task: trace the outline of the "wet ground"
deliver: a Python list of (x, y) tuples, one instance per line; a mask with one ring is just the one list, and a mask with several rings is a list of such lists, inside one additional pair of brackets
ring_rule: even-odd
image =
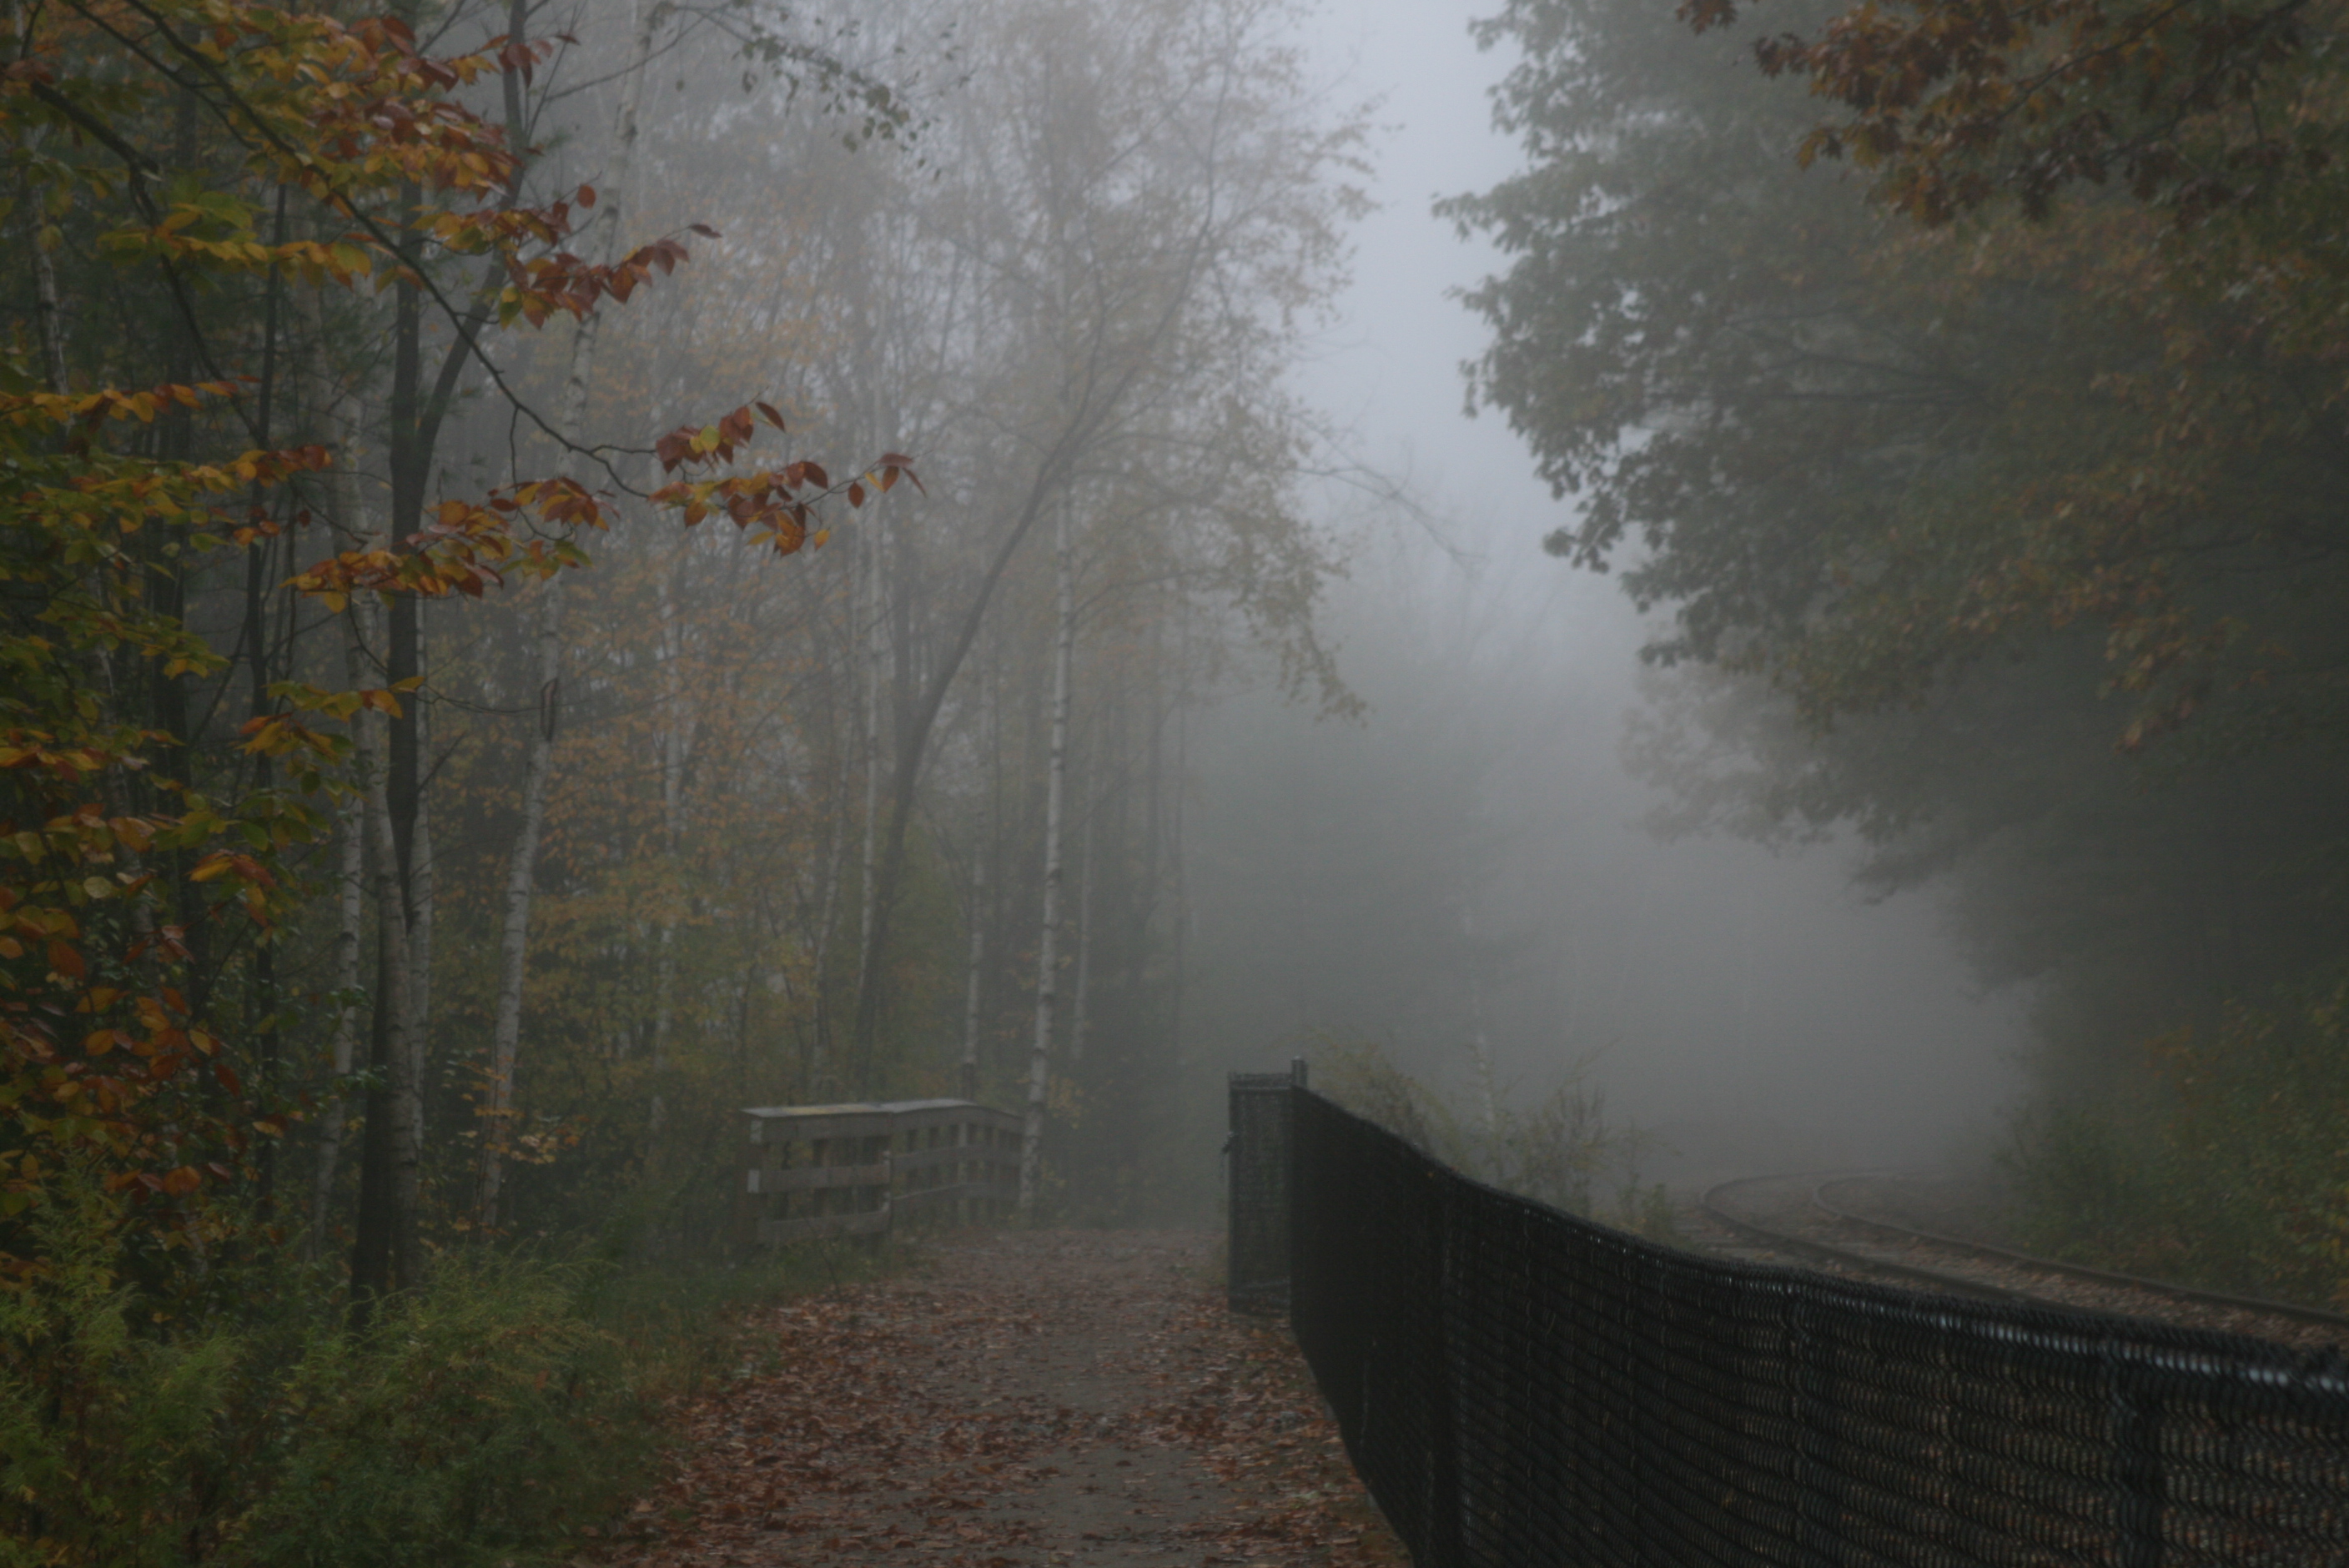
[(771, 1309), (752, 1321), (742, 1374), (686, 1415), (688, 1439), (668, 1484), (639, 1505), (634, 1529), (602, 1561), (640, 1568), (727, 1564), (828, 1568), (887, 1562), (951, 1568), (1057, 1568), (1067, 1565), (1366, 1568), (1405, 1562), (1355, 1480), (1293, 1348), (1278, 1326), (1231, 1318), (1212, 1276), (1213, 1237), (1195, 1233), (1044, 1232), (972, 1234), (936, 1243), (904, 1275)]

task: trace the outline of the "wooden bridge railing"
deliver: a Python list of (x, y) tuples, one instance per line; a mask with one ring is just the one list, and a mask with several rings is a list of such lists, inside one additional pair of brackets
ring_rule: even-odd
[(909, 1223), (971, 1224), (1002, 1218), (1017, 1202), (1020, 1122), (1016, 1115), (957, 1099), (745, 1109), (751, 1158), (741, 1196), (743, 1239), (759, 1243), (779, 1243), (823, 1236), (874, 1234)]

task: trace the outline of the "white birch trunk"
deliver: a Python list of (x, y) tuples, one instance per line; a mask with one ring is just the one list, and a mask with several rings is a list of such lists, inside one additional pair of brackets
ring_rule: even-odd
[[(332, 1079), (321, 1110), (310, 1220), (305, 1243), (305, 1256), (316, 1262), (328, 1226), (347, 1113), (345, 1095), (354, 1064), (358, 1008), (347, 999), (338, 1006), (331, 1046)], [(365, 808), (361, 794), (347, 796), (338, 806), (338, 923), (335, 949), (335, 989), (347, 998), (359, 986), (365, 899)], [(346, 647), (347, 682), (355, 687), (366, 683), (354, 638)], [(371, 725), (359, 725), (360, 790), (365, 791), (371, 764), (365, 740)]]
[(1187, 979), (1187, 952), (1191, 917), (1188, 898), (1185, 806), (1189, 783), (1187, 769), (1187, 723), (1191, 660), (1187, 601), (1178, 609), (1179, 658), (1174, 721), (1175, 733), (1171, 802), (1167, 814), (1164, 853), (1172, 884), (1174, 915), (1172, 923), (1168, 1036), (1168, 1047), (1177, 1064), (1185, 1061), (1183, 1031)]
[(670, 882), (659, 933), (651, 1062), (654, 1085), (648, 1110), (649, 1135), (657, 1140), (665, 1123), (664, 1076), (667, 1068), (675, 1007), (677, 901), (683, 897), (680, 873), (683, 820), (683, 779), (691, 740), (691, 717), (684, 694), (683, 636), (676, 602), (676, 577), (684, 568), (692, 536), (680, 534), (678, 549), (661, 577), (658, 607), (664, 710), (668, 719), (660, 731), (664, 844)]
[(1035, 1031), (1030, 1058), (1021, 1149), (1019, 1212), (1022, 1221), (1032, 1221), (1040, 1193), (1041, 1169), (1040, 1152), (1049, 1087), (1054, 1011), (1057, 995), (1059, 907), (1063, 873), (1061, 842), (1065, 795), (1071, 668), (1075, 625), (1072, 561), (1068, 508), (1063, 503), (1056, 518), (1056, 596), (1057, 625), (1045, 831), (1045, 868), (1039, 957)]
[[(988, 865), (992, 851), (993, 821), (990, 772), (983, 768), (974, 839), (968, 915), (968, 953), (964, 1020), (959, 1065), (959, 1091), (963, 1099), (976, 1100), (978, 1093), (983, 975), (986, 945)], [(988, 672), (981, 672), (978, 724), (980, 745), (986, 745), (989, 737), (994, 697), (993, 685)]]
[(831, 796), (830, 830), (813, 954), (817, 1025), (803, 1090), (812, 1098), (820, 1098), (820, 1088), (830, 1070), (829, 1049), (833, 1022), (832, 953), (850, 826), (846, 809), (851, 776), (850, 748), (844, 741), (837, 748), (833, 789)]
[(876, 521), (866, 534), (864, 611), (866, 640), (862, 738), (864, 768), (862, 859), (862, 903), (857, 991), (861, 1016), (864, 997), (879, 978), (869, 972), (874, 925), (877, 917), (880, 787), (882, 769), (882, 694), (886, 650), (882, 583), (883, 559), (883, 525)]
[(1100, 732), (1094, 732), (1094, 744), (1085, 749), (1085, 787), (1079, 791), (1086, 806), (1083, 836), (1078, 842), (1078, 872), (1076, 876), (1076, 993), (1069, 1006), (1069, 1067), (1085, 1059), (1085, 1032), (1090, 1026), (1090, 1009), (1092, 1006), (1092, 846), (1100, 819), (1100, 802), (1092, 792), (1092, 782), (1100, 770), (1094, 768), (1094, 756), (1100, 749)]
[(526, 748), (521, 821), (510, 856), (503, 895), (500, 980), (496, 999), (488, 1080), (483, 1102), (482, 1154), (480, 1180), (480, 1223), (487, 1230), (498, 1226), (504, 1153), (513, 1134), (513, 1079), (521, 1025), (534, 872), (543, 834), (560, 696), (562, 580), (559, 574), (541, 583), (533, 616), (538, 708)]
[[(483, 1226), (495, 1226), (502, 1181), (502, 1155), (513, 1117), (512, 1092), (521, 1025), (535, 870), (543, 835), (560, 694), (563, 577), (559, 571), (540, 584), (533, 619), (537, 707), (526, 749), (520, 828), (510, 853), (503, 895), (500, 971), (485, 1099), (479, 1205)], [(658, 6), (637, 0), (630, 67), (623, 84), (614, 168), (599, 204), (603, 229), (595, 252), (598, 263), (608, 264), (616, 254), (639, 136), (639, 116)], [(583, 426), (602, 313), (586, 315), (574, 330), (559, 416), (559, 428), (575, 441)], [(564, 477), (574, 476), (574, 459), (565, 451), (556, 468)]]
[[(354, 724), (357, 789), (338, 805), (338, 919), (335, 950), (335, 989), (347, 997), (361, 985), (366, 898), (367, 790), (374, 764), (369, 748), (374, 727), (363, 720)], [(357, 469), (363, 420), (355, 397), (335, 387), (320, 352), (305, 356), (308, 401), (316, 416), (326, 421), (335, 459), (330, 481), (335, 520), (348, 544), (357, 545), (371, 534)], [(330, 1047), (332, 1079), (321, 1110), (306, 1255), (316, 1260), (327, 1230), (348, 1117), (348, 1080), (357, 1064), (359, 1008), (347, 1003), (338, 1008)], [(357, 619), (346, 623), (345, 684), (353, 690), (369, 684)], [(316, 290), (295, 290), (293, 294), (314, 345), (323, 344), (326, 330), (322, 304)], [(364, 603), (356, 603), (346, 613), (354, 619), (364, 614)]]
[(1079, 903), (1077, 914), (1077, 950), (1070, 1034), (1069, 1059), (1072, 1065), (1082, 1060), (1088, 1041), (1091, 958), (1093, 944), (1092, 907), (1094, 879), (1095, 812), (1089, 802), (1081, 832)]
[[(420, 1283), (420, 1258), (416, 1252), (416, 1216), (421, 1161), (414, 1119), (405, 1110), (417, 1096), (406, 918), (398, 876), (397, 850), (388, 799), (382, 717), (364, 710), (357, 716), (363, 810), (374, 857), (371, 876), (385, 972), (393, 978), (381, 1003), (387, 1009), (390, 1068), (389, 1099), (392, 1108), (390, 1226), (396, 1250), (391, 1267), (395, 1284), (402, 1289)], [(353, 602), (356, 614), (346, 621), (347, 634), (356, 642), (361, 638), (361, 615), (369, 601), (363, 597)]]

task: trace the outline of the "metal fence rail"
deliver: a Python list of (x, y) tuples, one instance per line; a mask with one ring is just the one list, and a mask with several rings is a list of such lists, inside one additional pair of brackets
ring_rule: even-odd
[(2094, 1568), (2349, 1568), (2349, 1369), (2338, 1357), (2086, 1312), (1927, 1295), (1782, 1267), (1713, 1261), (1669, 1249), (1483, 1186), (1300, 1088), (1285, 1088), (1287, 1148), (1235, 1138), (1234, 1195), (1254, 1189), (1244, 1158), (1284, 1164), (1290, 1210), (1289, 1319), (1363, 1479), (1422, 1568), (1603, 1564)]

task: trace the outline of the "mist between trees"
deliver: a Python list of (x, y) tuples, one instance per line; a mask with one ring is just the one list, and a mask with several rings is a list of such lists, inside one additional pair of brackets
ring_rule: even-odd
[[(1233, 679), (1271, 682), (1312, 714), (1352, 706), (1314, 621), (1340, 547), (1295, 506), (1295, 475), (1326, 458), (1281, 378), (1339, 278), (1361, 128), (1307, 80), (1281, 8), (1241, 1), (873, 5), (819, 25), (761, 5), (454, 5), (377, 16), (145, 1), (19, 17), (5, 102), (11, 166), (4, 722), (5, 1150), (0, 1150), (0, 1250), (6, 1264), (8, 1539), (75, 1560), (440, 1561), (542, 1545), (573, 1528), (533, 1477), (561, 1462), (588, 1491), (618, 1484), (667, 1328), (624, 1350), (571, 1253), (692, 1274), (737, 1250), (745, 1105), (954, 1094), (1027, 1109), (1026, 1216), (1145, 1219), (1171, 1212), (1169, 1091), (1181, 1047), (1186, 716)], [(448, 1444), (441, 1481), (279, 1519), (324, 1430), (366, 1452), (383, 1400)], [(394, 1362), (471, 1315), (481, 1346), (446, 1412)], [(92, 1441), (145, 1452), (140, 1473), (76, 1460)]]
[[(203, 799), (254, 861), (243, 905), (168, 875), (89, 905), (84, 967), (126, 963), (116, 930), (182, 929), (172, 1022), (207, 1030), (209, 1143), (189, 1129), (122, 1148), (148, 1222), (171, 1236), (241, 1181), (315, 1252), (354, 1224), (369, 1289), (410, 1279), (417, 1236), (584, 1224), (644, 1182), (679, 1195), (665, 1227), (713, 1228), (741, 1104), (962, 1092), (1130, 1116), (1175, 1037), (1183, 716), (1243, 660), (1313, 707), (1349, 703), (1312, 619), (1336, 547), (1289, 503), (1312, 438), (1278, 377), (1338, 267), (1353, 129), (1320, 125), (1262, 6), (1013, 5), (874, 17), (821, 38), (747, 8), (553, 17), (462, 10), (431, 19), (446, 46), (482, 32), (495, 57), (472, 90), (415, 102), (483, 105), (482, 142), (524, 150), (493, 195), (507, 211), (544, 211), (481, 281), (418, 238), (409, 279), (379, 291), (304, 273), (292, 245), (353, 221), (393, 233), (420, 191), (387, 190), (381, 212), (255, 170), (232, 84), (171, 78), (183, 103), (150, 155), (51, 135), (46, 230), (22, 378), (142, 386), (197, 363), (258, 380), (122, 442), (234, 450), (263, 393), (279, 437), (323, 449), (317, 477), (252, 483), (250, 521), (184, 555), (160, 520), (114, 568), (156, 624), (195, 639), (100, 695), (60, 649), (46, 722), (137, 726), (120, 748), (150, 800)], [(752, 442), (765, 445), (779, 500), (672, 480)], [(160, 286), (218, 258), (169, 240), (236, 223), (286, 251), (230, 256), (201, 290)], [(189, 203), (128, 263), (121, 230), (173, 178), (233, 190)], [(119, 1108), (141, 1139), (180, 1088), (161, 1074)], [(283, 789), (289, 754), (306, 759), (275, 834), (233, 830)], [(65, 786), (21, 756), (22, 826)], [(113, 67), (105, 39), (66, 30), (52, 53)], [(593, 515), (550, 514), (531, 484), (572, 485)], [(486, 522), (444, 511), (449, 496), (498, 497)]]
[[(547, 1550), (626, 1488), (648, 1402), (708, 1357), (709, 1303), (762, 1273), (737, 1271), (741, 1106), (955, 1094), (1024, 1109), (1028, 1217), (1128, 1222), (1209, 1212), (1220, 1070), (1319, 1048), (1334, 1086), (1455, 1160), (1551, 1201), (1661, 1230), (1656, 1176), (1818, 1147), (1918, 1145), (1857, 1084), (1903, 1041), (1912, 1100), (1983, 1093), (1915, 892), (1947, 909), (1976, 981), (2029, 1001), (2031, 1086), (2004, 1143), (2016, 1226), (2039, 1243), (2148, 1271), (2336, 1299), (2343, 1287), (2342, 683), (2339, 60), (2329, 12), (2054, 3), (2011, 35), (1954, 0), (1823, 32), (1831, 5), (1510, 0), (1483, 31), (1516, 51), (1496, 101), (1527, 171), (1440, 208), (1507, 263), (1466, 298), (1493, 335), (1471, 378), (1572, 509), (1551, 551), (1621, 576), (1645, 622), (1564, 626), (1525, 533), (1473, 573), (1362, 529), (1363, 493), (1309, 490), (1349, 464), (1292, 388), (1343, 276), (1368, 124), (1312, 72), (1290, 9), (1253, 0), (870, 0), (818, 24), (758, 3), (409, 6), (386, 18), (203, 0), (14, 11), (5, 114), (8, 332), (0, 359), (0, 1329), (4, 1547), (27, 1561), (448, 1562)], [(1840, 874), (1764, 853), (1822, 841), (1858, 854), (1862, 890), (1907, 899), (1810, 923), (1811, 969), (1796, 904)], [(382, 1507), (304, 1480), (365, 1471)], [(1674, 844), (1625, 848), (1640, 811)]]
[(1618, 565), (1635, 602), (1655, 612), (1649, 707), (1634, 718), (1628, 761), (1664, 792), (1661, 829), (1856, 847), (1862, 889), (1884, 896), (1936, 889), (1979, 980), (2029, 999), (2031, 1091), (2003, 1150), (2015, 1226), (2036, 1244), (2139, 1271), (2342, 1303), (2349, 1170), (2340, 1144), (2344, 815), (2340, 213), (2345, 209), (2338, 15), (2284, 5), (2050, 5), (2022, 13), (1936, 0), (1904, 7), (1514, 0), (1483, 31), (1518, 52), (1495, 99), (1529, 168), (1441, 210), (1496, 243), (1507, 265), (1467, 295), (1493, 335), (1472, 376), (1578, 511), (1548, 545), (1587, 566)]

